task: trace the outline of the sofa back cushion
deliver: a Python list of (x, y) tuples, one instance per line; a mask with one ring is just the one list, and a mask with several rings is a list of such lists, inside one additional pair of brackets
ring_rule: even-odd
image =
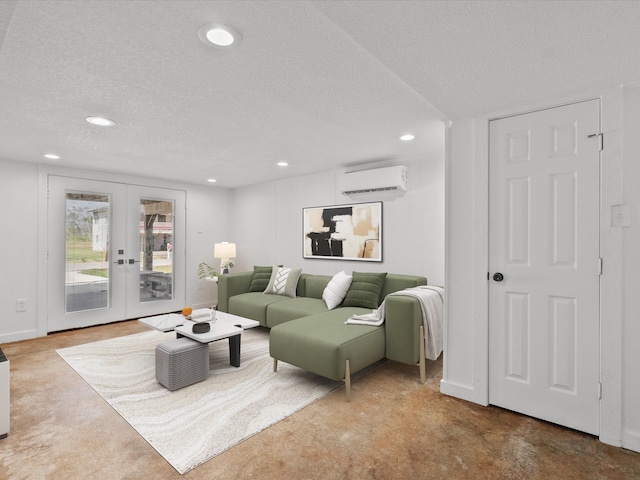
[(301, 272), (301, 268), (294, 268), (273, 266), (272, 273), (269, 282), (263, 293), (269, 294), (282, 295), (294, 298), (296, 297), (296, 290)]
[(302, 295), (306, 297), (318, 299), (322, 299), (323, 292), (332, 277), (324, 275), (305, 275), (304, 282), (305, 282), (304, 295)]
[(333, 276), (332, 280), (329, 282), (323, 293), (322, 298), (329, 310), (331, 310), (339, 306), (342, 302), (348, 291), (352, 281), (352, 276), (347, 274), (343, 271), (342, 271)]
[(272, 271), (273, 266), (254, 266), (254, 270), (250, 286), (248, 292), (264, 292), (268, 285), (271, 277)]
[(353, 272), (353, 278), (351, 284), (342, 304), (343, 307), (361, 307), (371, 309), (377, 309), (382, 300), (381, 295), (387, 273), (371, 273)]
[(388, 274), (385, 279), (384, 285), (381, 293), (380, 302), (381, 302), (391, 293), (421, 285), (427, 285), (427, 278), (420, 276), (406, 275), (392, 274)]

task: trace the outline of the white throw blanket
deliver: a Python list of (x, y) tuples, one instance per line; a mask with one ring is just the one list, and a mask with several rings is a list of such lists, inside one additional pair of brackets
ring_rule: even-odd
[[(389, 294), (389, 296), (398, 295), (411, 296), (417, 298), (421, 306), (423, 323), (425, 332), (425, 357), (430, 360), (436, 360), (442, 351), (443, 347), (443, 319), (444, 289), (440, 287), (430, 286), (427, 285), (409, 288)], [(364, 325), (379, 326), (383, 324), (385, 319), (385, 309), (386, 297), (380, 307), (369, 314), (359, 315), (354, 315), (347, 320), (346, 324), (359, 324)]]

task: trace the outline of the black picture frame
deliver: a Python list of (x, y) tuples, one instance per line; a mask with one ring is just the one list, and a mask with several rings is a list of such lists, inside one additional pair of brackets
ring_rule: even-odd
[(349, 260), (371, 262), (383, 262), (383, 201), (373, 202), (303, 208), (303, 259), (314, 259)]

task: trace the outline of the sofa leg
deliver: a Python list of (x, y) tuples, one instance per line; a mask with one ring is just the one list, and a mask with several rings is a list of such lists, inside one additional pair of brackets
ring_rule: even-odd
[(425, 345), (424, 341), (425, 341), (424, 327), (422, 324), (420, 327), (420, 338), (419, 354), (420, 356), (419, 361), (420, 381), (423, 385), (426, 381), (426, 368), (425, 349)]
[(277, 372), (277, 369), (278, 361), (275, 357), (273, 360), (273, 371), (276, 372)]
[(351, 388), (350, 367), (349, 360), (347, 359), (345, 363), (345, 377), (344, 381), (345, 383), (346, 401), (350, 403), (351, 395)]

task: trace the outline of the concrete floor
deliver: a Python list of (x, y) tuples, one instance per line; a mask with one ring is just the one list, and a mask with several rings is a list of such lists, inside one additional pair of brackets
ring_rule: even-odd
[(43, 338), (1, 345), (11, 364), (11, 430), (9, 436), (0, 442), (0, 479), (210, 479), (622, 479), (640, 479), (640, 454), (603, 444), (594, 437), (493, 407), (484, 407), (440, 394), (441, 362), (427, 362), (427, 384), (419, 384), (417, 368), (388, 362), (353, 382), (352, 403), (346, 403), (341, 389), (247, 440), (199, 467), (181, 476), (55, 353), (55, 349), (145, 331), (135, 320), (109, 325), (53, 334)]

